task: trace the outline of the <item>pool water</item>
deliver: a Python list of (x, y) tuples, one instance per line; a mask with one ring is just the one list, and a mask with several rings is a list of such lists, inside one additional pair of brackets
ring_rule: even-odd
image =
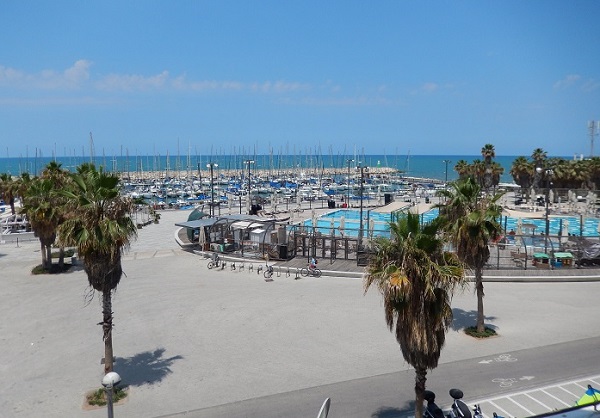
[[(360, 211), (346, 209), (331, 212), (318, 218), (316, 227), (319, 232), (328, 235), (340, 236), (340, 225), (343, 221), (345, 234), (356, 237), (360, 228)], [(580, 235), (590, 237), (599, 235), (599, 218), (583, 218), (583, 225), (582, 218), (573, 216), (566, 216), (562, 217), (549, 217), (549, 234), (555, 236), (567, 230), (569, 234)], [(371, 212), (364, 210), (363, 215), (363, 227), (365, 235), (380, 236), (389, 236), (389, 223), (392, 216), (388, 213)], [(534, 234), (545, 233), (546, 224), (544, 218), (538, 218), (534, 219), (526, 218), (502, 217), (501, 224), (506, 231), (512, 230), (517, 231), (519, 219), (521, 219), (523, 233), (531, 233), (531, 228), (526, 225), (535, 225)], [(438, 209), (433, 209), (420, 215), (422, 222), (429, 222), (439, 215)], [(312, 219), (304, 222), (305, 226), (312, 227)]]

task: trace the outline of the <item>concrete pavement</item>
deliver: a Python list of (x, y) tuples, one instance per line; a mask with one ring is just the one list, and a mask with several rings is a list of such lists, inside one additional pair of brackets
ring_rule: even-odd
[[(139, 237), (123, 260), (124, 276), (114, 296), (114, 348), (117, 359), (115, 369), (131, 387), (128, 401), (115, 408), (115, 416), (154, 417), (341, 382), (408, 370), (394, 338), (385, 325), (380, 297), (374, 289), (364, 296), (360, 280), (335, 277), (295, 279), (282, 276), (267, 284), (257, 273), (208, 270), (203, 259), (180, 250), (174, 240), (175, 222), (187, 219), (187, 212), (164, 212), (160, 224), (139, 229)], [(30, 268), (41, 261), (38, 242), (0, 245), (0, 269), (4, 287), (0, 295), (0, 351), (0, 370), (5, 382), (0, 389), (0, 417), (105, 417), (106, 409), (83, 411), (83, 393), (101, 385), (103, 346), (100, 327), (101, 311), (98, 295), (90, 302), (85, 274), (79, 269), (57, 276), (30, 276)], [(501, 337), (476, 342), (459, 331), (473, 322), (477, 302), (470, 288), (453, 299), (455, 319), (440, 361), (444, 363), (600, 336), (600, 322), (591, 320), (584, 326), (576, 326), (584, 318), (595, 318), (600, 312), (597, 300), (600, 283), (595, 282), (561, 283), (487, 283), (485, 303), (486, 323), (496, 327)]]

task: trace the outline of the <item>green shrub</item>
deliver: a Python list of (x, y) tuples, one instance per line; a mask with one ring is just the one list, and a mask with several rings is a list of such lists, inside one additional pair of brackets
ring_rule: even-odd
[(57, 264), (52, 264), (50, 269), (48, 269), (44, 268), (42, 264), (36, 265), (32, 270), (32, 274), (34, 275), (45, 274), (59, 274), (67, 271), (73, 266), (70, 264), (65, 263), (62, 268)]
[[(101, 388), (94, 391), (86, 396), (86, 400), (89, 405), (98, 406), (103, 406), (107, 405), (106, 392), (105, 388)], [(126, 388), (116, 387), (113, 390), (113, 403), (116, 403), (121, 400), (127, 396)]]
[(478, 333), (476, 326), (473, 326), (465, 328), (465, 332), (466, 334), (475, 338), (486, 338), (494, 336), (498, 335), (497, 334), (495, 330), (489, 327), (485, 327), (484, 331), (482, 333)]
[[(64, 257), (67, 258), (74, 256), (75, 252), (75, 250), (71, 248), (70, 249), (66, 249), (64, 252)], [(60, 253), (59, 251), (55, 251), (51, 253), (51, 257), (54, 258), (58, 258), (60, 257)]]

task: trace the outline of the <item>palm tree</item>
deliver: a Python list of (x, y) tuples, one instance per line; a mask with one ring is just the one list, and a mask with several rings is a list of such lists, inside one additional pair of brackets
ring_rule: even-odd
[(10, 206), (12, 215), (16, 215), (15, 204), (15, 199), (17, 196), (17, 184), (10, 174), (6, 173), (2, 173), (0, 176), (0, 194), (6, 204)]
[(79, 256), (83, 258), (83, 265), (90, 285), (93, 289), (102, 293), (103, 299), (103, 338), (105, 345), (105, 373), (112, 371), (113, 365), (112, 332), (112, 292), (118, 285), (122, 276), (121, 255), (137, 232), (136, 227), (129, 215), (132, 209), (131, 200), (119, 195), (119, 179), (116, 175), (104, 173), (102, 167), (97, 170), (93, 164), (85, 164), (77, 168), (77, 173), (73, 175), (73, 185), (62, 193), (70, 200), (71, 215), (59, 228), (59, 242), (63, 245), (77, 247)]
[(463, 178), (469, 175), (469, 165), (467, 161), (463, 159), (461, 159), (455, 164), (454, 169), (458, 174), (459, 178)]
[(510, 171), (514, 181), (523, 189), (528, 189), (532, 186), (532, 182), (534, 174), (535, 168), (533, 164), (527, 160), (527, 158), (523, 156), (518, 156), (513, 162)]
[(474, 270), (475, 276), (477, 300), (477, 315), (476, 328), (478, 333), (483, 333), (485, 329), (484, 324), (484, 309), (483, 305), (484, 289), (482, 277), (483, 273), (483, 267), (490, 257), (489, 242), (497, 237), (501, 231), (501, 226), (498, 220), (503, 209), (497, 202), (503, 194), (486, 194), (481, 198), (481, 187), (472, 178), (461, 181), (453, 182), (450, 189), (440, 190), (439, 195), (445, 197), (445, 203), (437, 205), (440, 210), (439, 220), (443, 223), (443, 227), (455, 249), (460, 260)]
[(365, 292), (374, 284), (383, 296), (385, 319), (389, 329), (394, 332), (401, 349), (404, 360), (415, 368), (415, 416), (422, 417), (423, 401), (427, 371), (437, 367), (441, 351), (445, 341), (445, 334), (452, 320), (450, 301), (456, 287), (464, 283), (464, 271), (462, 265), (456, 256), (443, 250), (443, 243), (438, 234), (439, 226), (437, 221), (424, 225), (419, 224), (419, 214), (408, 214), (390, 224), (391, 238), (377, 238), (374, 243), (374, 256), (371, 258), (365, 274), (364, 285)]
[(495, 149), (494, 145), (488, 143), (483, 146), (481, 150), (481, 154), (484, 159), (484, 161), (487, 165), (491, 164), (492, 160), (496, 156)]
[(40, 178), (36, 178), (30, 182), (28, 190), (26, 191), (22, 209), (28, 219), (40, 242), (42, 258), (42, 265), (44, 269), (49, 270), (52, 268), (51, 250), (56, 238), (56, 234), (58, 226), (64, 218), (62, 207), (58, 202), (56, 196), (56, 190), (51, 180)]

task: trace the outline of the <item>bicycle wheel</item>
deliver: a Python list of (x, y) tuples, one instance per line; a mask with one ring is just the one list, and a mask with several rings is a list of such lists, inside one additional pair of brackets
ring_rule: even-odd
[(320, 269), (315, 268), (313, 272), (313, 275), (318, 278), (319, 277), (323, 274), (322, 273)]
[(309, 271), (308, 268), (302, 268), (300, 271), (301, 276), (303, 277), (307, 277), (309, 275)]
[(214, 266), (214, 264), (211, 260), (207, 265), (208, 269), (212, 269)]
[(273, 270), (267, 269), (266, 271), (265, 269), (263, 276), (264, 274), (264, 278), (268, 279), (272, 277), (273, 273)]

